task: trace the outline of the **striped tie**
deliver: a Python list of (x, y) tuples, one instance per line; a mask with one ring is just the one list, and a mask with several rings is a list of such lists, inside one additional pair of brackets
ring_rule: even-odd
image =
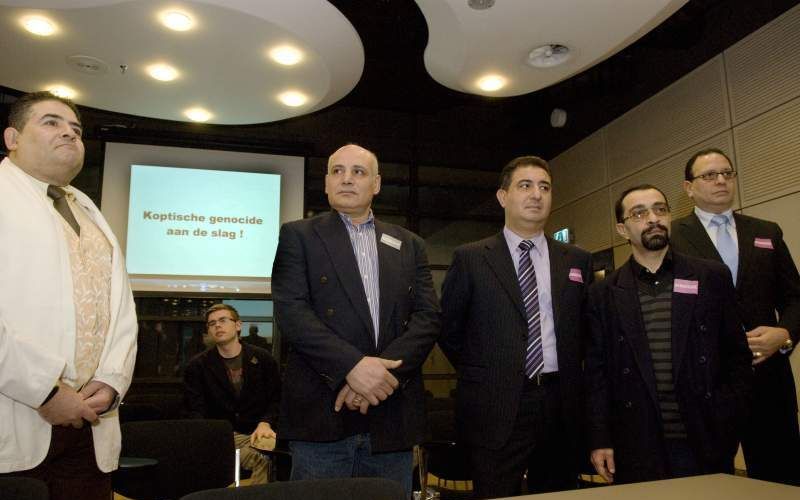
[(542, 371), (544, 361), (541, 334), (540, 312), (538, 298), (538, 290), (536, 276), (530, 257), (530, 250), (535, 246), (531, 240), (524, 240), (518, 245), (521, 252), (519, 264), (519, 277), (520, 287), (526, 312), (528, 327), (528, 339), (525, 360), (525, 373), (528, 378), (532, 378)]

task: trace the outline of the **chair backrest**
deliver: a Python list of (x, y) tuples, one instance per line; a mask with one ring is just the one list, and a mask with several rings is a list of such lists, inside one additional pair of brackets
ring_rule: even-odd
[(114, 490), (123, 495), (138, 500), (159, 499), (174, 499), (195, 491), (224, 487), (232, 483), (234, 478), (235, 451), (231, 424), (224, 420), (161, 420), (122, 423), (122, 457), (152, 458), (158, 461), (157, 465), (137, 473), (120, 469), (114, 473)]
[(405, 493), (403, 488), (398, 482), (380, 478), (341, 478), (339, 479), (327, 479), (280, 482), (254, 486), (247, 486), (239, 488), (215, 489), (193, 493), (185, 496), (180, 500), (301, 500), (405, 500)]
[(49, 500), (49, 493), (47, 485), (42, 480), (24, 477), (12, 477), (0, 477), (0, 499), (7, 500)]

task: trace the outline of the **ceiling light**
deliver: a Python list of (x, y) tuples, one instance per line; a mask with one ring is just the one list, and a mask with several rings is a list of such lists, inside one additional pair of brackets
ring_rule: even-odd
[(33, 15), (29, 16), (26, 16), (21, 19), (22, 26), (29, 32), (35, 35), (42, 36), (49, 36), (53, 34), (57, 31), (57, 27), (54, 22), (45, 17), (37, 15)]
[(287, 91), (280, 94), (278, 98), (281, 102), (287, 106), (293, 107), (297, 107), (302, 105), (306, 103), (308, 99), (306, 95), (300, 92), (296, 91)]
[(158, 64), (154, 64), (147, 67), (147, 71), (150, 76), (155, 79), (161, 81), (168, 82), (173, 80), (178, 77), (178, 71), (173, 67), (166, 64), (160, 63)]
[(506, 85), (507, 81), (503, 76), (493, 74), (484, 76), (477, 80), (476, 84), (480, 89), (485, 91), (490, 92), (496, 91), (502, 88)]
[(271, 59), (280, 64), (290, 66), (299, 63), (303, 58), (303, 52), (292, 46), (286, 45), (273, 48), (268, 52)]
[(184, 115), (191, 120), (197, 122), (205, 122), (212, 118), (213, 115), (208, 111), (200, 107), (194, 107), (185, 110)]
[(527, 60), (528, 64), (537, 68), (547, 68), (559, 65), (567, 61), (570, 57), (570, 49), (564, 45), (558, 44), (547, 44), (533, 49), (529, 54)]
[(161, 13), (159, 17), (161, 21), (166, 27), (175, 31), (186, 31), (190, 29), (194, 26), (194, 22), (192, 18), (189, 14), (175, 10), (169, 10)]
[(78, 94), (75, 90), (67, 86), (59, 84), (55, 84), (47, 87), (44, 89), (56, 96), (72, 100)]

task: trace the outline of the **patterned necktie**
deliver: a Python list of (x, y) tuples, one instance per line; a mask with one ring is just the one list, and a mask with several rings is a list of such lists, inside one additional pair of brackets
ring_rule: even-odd
[(723, 261), (730, 270), (734, 284), (736, 283), (738, 266), (738, 252), (734, 241), (728, 229), (730, 223), (728, 217), (721, 215), (716, 215), (712, 217), (711, 224), (717, 227), (716, 247)]
[(47, 195), (53, 199), (54, 208), (66, 221), (73, 229), (77, 235), (80, 235), (80, 227), (69, 206), (63, 189), (57, 186), (49, 185), (47, 189)]
[(529, 379), (541, 372), (544, 363), (541, 334), (540, 312), (538, 298), (538, 290), (535, 271), (530, 258), (530, 250), (535, 246), (531, 240), (524, 240), (519, 244), (519, 248), (522, 252), (519, 263), (519, 282), (527, 317), (528, 331), (528, 339), (525, 360), (525, 374)]

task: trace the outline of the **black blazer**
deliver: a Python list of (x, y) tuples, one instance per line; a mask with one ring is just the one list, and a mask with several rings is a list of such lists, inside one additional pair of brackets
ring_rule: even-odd
[[(724, 265), (673, 253), (674, 278), (697, 282), (698, 294), (672, 292), (672, 358), (675, 392), (688, 437), (703, 472), (731, 472), (742, 425), (745, 419), (752, 382), (751, 356), (742, 325), (732, 307), (734, 293), (729, 272)], [(586, 366), (587, 416), (590, 449), (614, 448), (617, 482), (646, 481), (669, 477), (652, 360), (641, 313), (637, 284), (631, 264), (627, 263), (590, 288), (591, 333)]]
[[(734, 213), (739, 251), (739, 263), (736, 287), (736, 302), (739, 315), (748, 331), (758, 326), (779, 326), (787, 329), (795, 345), (800, 341), (800, 276), (784, 240), (780, 227), (776, 223)], [(778, 352), (757, 367), (758, 390), (764, 400), (770, 401), (774, 411), (796, 413), (798, 409), (794, 379), (788, 354)], [(675, 250), (699, 257), (723, 262), (699, 219), (693, 214), (674, 222), (672, 226), (671, 245)], [(772, 249), (755, 246), (756, 238), (770, 241)]]
[[(288, 355), (281, 411), (281, 437), (289, 440), (330, 441), (342, 439), (355, 427), (366, 426), (371, 435), (371, 444), (374, 452), (407, 449), (420, 442), (424, 435), (424, 393), (421, 368), (439, 333), (439, 308), (422, 239), (401, 227), (375, 220), (379, 270), (380, 308), (378, 343), (376, 347), (373, 324), (349, 235), (338, 213), (333, 211), (313, 218), (284, 224), (281, 228), (278, 248), (273, 268), (272, 283), (275, 317), (278, 327), (288, 342)], [(344, 409), (334, 412), (334, 401), (348, 373), (363, 356), (377, 356), (388, 359), (401, 359), (404, 364), (393, 372), (401, 383), (401, 388), (377, 407), (370, 407), (366, 421), (359, 423), (360, 413)], [(401, 243), (399, 249), (380, 241), (385, 233)]]
[(277, 363), (268, 351), (242, 342), (243, 385), (238, 399), (226, 371), (224, 362), (216, 347), (212, 347), (191, 359), (184, 372), (184, 408), (186, 416), (190, 418), (223, 419), (229, 421), (237, 433), (249, 434), (254, 431), (259, 422), (268, 422), (276, 432), (281, 382)]
[[(440, 345), (458, 372), (456, 415), (461, 437), (468, 444), (498, 449), (505, 445), (511, 435), (524, 382), (524, 355), (527, 345), (527, 321), (517, 275), (503, 232), (457, 248), (444, 283), (442, 300), (443, 328)], [(593, 278), (591, 255), (575, 246), (564, 244), (548, 238), (552, 297), (563, 414), (569, 441), (565, 446), (572, 446), (577, 455), (582, 425), (582, 341), (588, 284)], [(583, 283), (569, 279), (571, 269), (579, 269)]]

